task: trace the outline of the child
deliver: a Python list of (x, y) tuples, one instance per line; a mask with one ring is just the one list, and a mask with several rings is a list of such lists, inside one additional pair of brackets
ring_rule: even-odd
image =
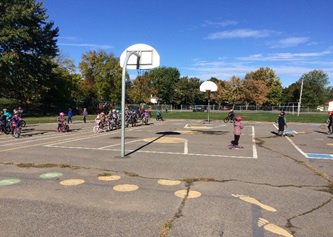
[(284, 134), (285, 127), (287, 127), (286, 119), (285, 116), (285, 112), (281, 111), (279, 115), (276, 122), (278, 125), (278, 135), (281, 136)]
[(58, 117), (57, 118), (58, 126), (57, 131), (59, 132), (61, 131), (61, 127), (64, 126), (65, 120), (65, 114), (62, 112), (60, 112)]
[(72, 123), (72, 119), (73, 113), (71, 108), (70, 107), (67, 115), (68, 117), (68, 123)]
[(234, 120), (234, 140), (231, 142), (230, 149), (235, 148), (242, 148), (239, 145), (239, 141), (241, 133), (241, 129), (243, 129), (243, 124), (242, 126), (241, 120), (242, 120), (240, 116), (236, 116)]

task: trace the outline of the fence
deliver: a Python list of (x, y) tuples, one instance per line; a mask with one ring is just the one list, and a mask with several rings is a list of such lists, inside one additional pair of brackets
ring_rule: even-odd
[[(265, 111), (269, 112), (270, 111), (274, 113), (281, 111), (284, 111), (288, 113), (294, 114), (298, 112), (298, 104), (288, 105), (271, 106), (265, 105), (266, 106), (246, 105), (224, 105), (212, 104), (214, 105), (210, 105), (210, 111), (214, 112), (215, 111), (227, 111), (232, 109), (236, 111), (243, 111), (256, 112), (254, 111), (260, 112)], [(327, 106), (301, 106), (300, 111), (301, 112), (323, 112), (327, 111)], [(207, 111), (208, 104), (205, 105), (181, 105), (180, 108), (181, 111), (193, 111), (197, 108), (204, 108), (205, 111)]]

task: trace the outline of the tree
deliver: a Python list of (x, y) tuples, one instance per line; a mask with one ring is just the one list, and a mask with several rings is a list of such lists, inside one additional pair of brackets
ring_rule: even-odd
[[(217, 80), (210, 79), (210, 80), (215, 82), (218, 88), (216, 92), (212, 93), (212, 101), (213, 101), (219, 105), (219, 109), (221, 109), (222, 104), (225, 102), (229, 102), (227, 86), (228, 82), (216, 79)], [(229, 88), (230, 90), (230, 87)]]
[(267, 98), (266, 102), (272, 105), (277, 105), (281, 103), (282, 101), (282, 92), (283, 90), (282, 85), (280, 80), (276, 74), (271, 68), (267, 67), (262, 67), (255, 71), (256, 72), (251, 72), (246, 74), (244, 80), (252, 80), (263, 81), (266, 85), (269, 90), (267, 94)]
[(168, 67), (162, 67), (158, 68), (155, 68), (148, 72), (148, 76), (152, 79), (152, 84), (156, 90), (156, 96), (161, 99), (162, 102), (167, 104), (174, 103), (173, 99), (174, 93), (174, 91), (178, 82), (180, 78), (180, 74), (178, 70), (179, 69)]
[(152, 85), (151, 84), (151, 80), (148, 75), (148, 72), (144, 74), (139, 76), (133, 81), (132, 86), (128, 89), (128, 93), (129, 99), (133, 102), (138, 104), (141, 103), (149, 103), (150, 101), (151, 95), (155, 95), (156, 91)]
[(177, 82), (174, 93), (174, 102), (178, 105), (184, 104), (185, 105), (193, 105), (204, 100), (204, 98), (202, 94), (199, 89), (201, 84), (200, 79), (196, 78), (183, 77)]
[(269, 93), (269, 89), (264, 81), (258, 80), (249, 79), (244, 81), (245, 90), (246, 98), (251, 102), (255, 103), (255, 105), (261, 105), (264, 103), (268, 100), (267, 95)]
[(321, 70), (314, 70), (304, 74), (303, 74), (297, 83), (298, 83), (300, 86), (303, 79), (303, 85), (302, 104), (305, 105), (311, 105), (315, 106), (324, 104), (325, 101), (329, 99), (327, 84), (328, 86), (328, 75)]
[(83, 78), (86, 82), (86, 84), (90, 87), (89, 92), (90, 96), (97, 99), (101, 101), (106, 101), (116, 103), (120, 103), (121, 93), (121, 88), (122, 70), (118, 62), (118, 59), (113, 56), (112, 54), (108, 54), (104, 51), (97, 52), (95, 51), (90, 51), (82, 56), (82, 60), (79, 65), (80, 70)]
[(47, 93), (50, 82), (54, 76), (53, 69), (57, 66), (52, 60), (57, 55), (58, 49), (56, 43), (56, 38), (58, 35), (58, 28), (54, 28), (54, 22), (47, 22), (46, 10), (43, 7), (43, 2), (35, 3), (35, 0), (23, 0), (3, 1), (0, 2), (0, 76), (1, 84), (0, 97), (10, 98), (14, 98), (25, 104), (39, 101), (43, 94)]
[(225, 90), (228, 100), (228, 102), (232, 102), (233, 104), (236, 102), (243, 102), (245, 99), (245, 89), (243, 83), (243, 82), (239, 77), (233, 76), (232, 77), (229, 82), (228, 80), (225, 84)]

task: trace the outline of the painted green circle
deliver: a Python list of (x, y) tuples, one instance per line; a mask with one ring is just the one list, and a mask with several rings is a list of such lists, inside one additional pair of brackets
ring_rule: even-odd
[(22, 181), (19, 179), (13, 178), (15, 179), (6, 179), (0, 180), (0, 186), (4, 186), (13, 185), (18, 183)]
[(63, 173), (57, 172), (49, 172), (47, 173), (42, 174), (41, 173), (40, 178), (45, 179), (55, 178), (63, 176)]

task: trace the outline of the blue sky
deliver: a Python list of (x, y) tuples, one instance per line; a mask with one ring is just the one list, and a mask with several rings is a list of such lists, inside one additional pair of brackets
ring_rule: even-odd
[(330, 85), (333, 85), (333, 13), (333, 1), (328, 0), (175, 0), (67, 0), (44, 0), (44, 6), (51, 21), (60, 29), (58, 44), (61, 54), (74, 60), (75, 64), (79, 63), (83, 54), (91, 50), (103, 50), (117, 57), (128, 47), (134, 44), (141, 43), (153, 46), (159, 53), (161, 66), (178, 68), (182, 76), (197, 77), (204, 80), (214, 77), (224, 80), (228, 80), (234, 75), (243, 78), (246, 73), (256, 70), (261, 67), (269, 67), (274, 70), (285, 87), (297, 81), (302, 75), (315, 69), (320, 69), (327, 73), (330, 79)]

